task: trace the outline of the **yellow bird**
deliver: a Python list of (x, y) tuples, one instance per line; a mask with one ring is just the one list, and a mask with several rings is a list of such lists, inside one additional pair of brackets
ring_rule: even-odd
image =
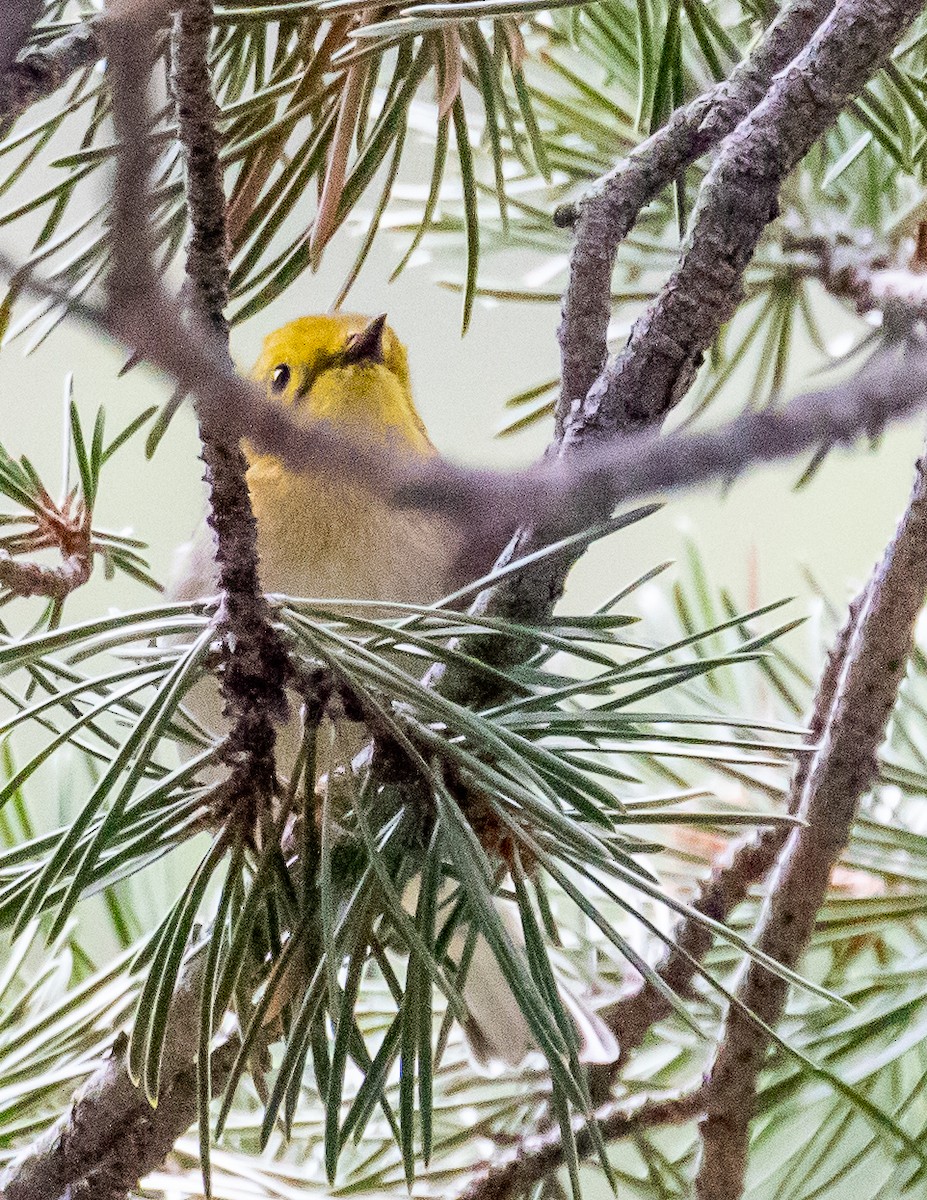
[[(431, 603), (467, 582), (456, 576), (462, 533), (441, 518), (393, 509), (362, 486), (326, 476), (295, 475), (273, 456), (256, 454), (246, 443), (247, 479), (256, 522), (261, 578), (265, 590), (294, 596)], [(382, 317), (341, 314), (302, 317), (269, 334), (251, 376), (266, 387), (268, 398), (310, 418), (330, 420), (360, 438), (393, 439), (414, 455), (430, 456), (436, 453), (413, 401), (405, 348)], [(463, 994), (470, 1012), (469, 1040), (479, 1061), (519, 1064), (534, 1047), (527, 1025), (486, 941), (479, 939)], [(204, 523), (199, 535), (181, 551), (172, 594), (185, 600), (216, 590), (211, 536)], [(612, 1061), (618, 1054), (613, 1036), (581, 999), (564, 986), (562, 995), (578, 1026), (587, 1061)], [(216, 689), (192, 698), (199, 717), (214, 728), (222, 724)], [(521, 941), (520, 925), (511, 904), (500, 906), (514, 941)], [(295, 739), (283, 730), (278, 754), (283, 773)]]
[[(461, 534), (442, 519), (394, 509), (362, 487), (325, 476), (295, 475), (275, 457), (256, 454), (246, 446), (249, 491), (256, 520), (262, 583), (266, 591), (304, 597), (386, 600), (429, 604), (464, 583), (454, 571)], [(392, 439), (412, 455), (432, 456), (435, 451), (412, 399), (406, 350), (381, 315), (373, 319), (351, 314), (300, 317), (267, 336), (251, 377), (266, 387), (268, 398), (306, 417), (329, 420), (361, 438)], [(183, 550), (176, 596), (190, 599), (215, 589), (211, 539), (206, 529)]]

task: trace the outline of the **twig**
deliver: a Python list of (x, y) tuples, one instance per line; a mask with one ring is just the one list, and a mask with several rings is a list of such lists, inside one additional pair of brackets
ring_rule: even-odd
[(10, 64), (0, 84), (0, 119), (9, 120), (18, 116), (33, 104), (49, 96), (65, 83), (74, 72), (92, 66), (102, 58), (103, 52), (97, 19), (80, 24), (43, 47), (30, 49)]
[(0, 113), (6, 113), (10, 100), (13, 83), (13, 64), (19, 52), (27, 41), (33, 25), (42, 11), (42, 0), (6, 0), (4, 6), (3, 19), (0, 23)]
[(617, 430), (651, 425), (662, 420), (690, 388), (705, 353), (741, 298), (743, 273), (767, 224), (776, 217), (780, 184), (889, 56), (893, 45), (924, 8), (920, 0), (842, 0), (791, 65), (776, 77), (765, 97), (726, 139), (701, 191), (689, 239), (679, 265), (648, 312), (636, 322), (625, 350), (609, 365), (565, 419), (564, 444), (568, 447), (615, 434)]
[[(894, 537), (868, 582), (821, 742), (809, 766), (799, 811), (806, 824), (790, 833), (760, 918), (757, 941), (758, 948), (791, 968), (797, 964), (808, 943), (828, 887), (830, 873), (848, 839), (859, 802), (875, 775), (877, 755), (913, 643), (914, 627), (927, 591), (927, 474), (924, 458), (918, 461), (912, 496)], [(768, 1046), (768, 1037), (743, 1011), (748, 1009), (768, 1025), (775, 1025), (782, 1014), (788, 987), (781, 978), (749, 962), (737, 992), (742, 1006), (731, 1007), (708, 1083), (707, 1116), (703, 1125), (703, 1153), (696, 1187), (700, 1200), (740, 1200), (757, 1082)]]
[[(215, 561), (222, 602), (221, 615), (223, 658), (220, 681), (231, 727), (222, 759), (247, 775), (261, 797), (268, 798), (274, 785), (274, 719), (287, 711), (284, 687), (288, 657), (276, 630), (259, 580), (256, 528), (245, 477), (247, 466), (235, 428), (230, 429), (217, 406), (196, 402), (209, 496), (208, 523), (215, 536)], [(177, 109), (178, 135), (185, 155), (188, 208), (192, 229), (187, 248), (186, 272), (197, 310), (215, 332), (214, 354), (231, 370), (228, 348), (228, 325), (224, 312), (228, 297), (226, 206), (216, 124), (218, 111), (212, 92), (208, 56), (212, 25), (212, 0), (184, 0), (176, 14), (172, 41), (173, 87)]]
[(0, 586), (21, 597), (43, 596), (60, 601), (89, 580), (92, 570), (92, 550), (88, 543), (87, 548), (68, 555), (60, 566), (52, 566), (31, 562), (24, 562), (15, 558), (6, 550), (0, 548)]
[[(458, 1200), (508, 1200), (512, 1197), (528, 1194), (532, 1186), (559, 1169), (567, 1160), (563, 1137), (559, 1127), (546, 1133), (529, 1137), (519, 1141), (517, 1148), (502, 1160), (489, 1166), (474, 1179)], [(704, 1110), (704, 1096), (701, 1088), (693, 1092), (649, 1099), (636, 1104), (610, 1104), (597, 1111), (594, 1118), (603, 1142), (608, 1143), (637, 1132), (659, 1126), (684, 1124), (697, 1118)], [(588, 1127), (577, 1122), (576, 1149), (579, 1158), (588, 1158), (596, 1152), (595, 1142)]]
[[(717, 863), (691, 903), (694, 911), (725, 923), (738, 905), (746, 899), (752, 886), (763, 880), (776, 863), (789, 836), (790, 826), (772, 826), (733, 845), (728, 853)], [(642, 1042), (653, 1025), (669, 1016), (673, 1009), (667, 998), (650, 980), (643, 980), (638, 988), (599, 1012), (618, 1037), (621, 1053), (619, 1063), (596, 1072), (599, 1092), (610, 1087), (619, 1068)], [(702, 961), (713, 943), (712, 931), (692, 917), (684, 917), (673, 932), (673, 942), (656, 974), (679, 996), (689, 995), (698, 962)], [(815, 695), (812, 713), (808, 723), (808, 744), (815, 745), (823, 736), (832, 709), (840, 677), (866, 595), (866, 590), (849, 606), (847, 617), (831, 650)], [(800, 754), (789, 790), (788, 812), (798, 812), (813, 756)]]
[(794, 255), (791, 269), (796, 276), (816, 278), (834, 297), (850, 302), (861, 317), (877, 311), (884, 315), (886, 328), (893, 337), (902, 336), (927, 315), (927, 276), (918, 245), (913, 257), (877, 246), (871, 234), (856, 236), (840, 231), (804, 231), (785, 228), (781, 240), (782, 249)]
[[(190, 1047), (197, 1045), (201, 984), (205, 955), (201, 952), (190, 956), (171, 1006), (161, 1068), (162, 1086), (157, 1109), (153, 1109), (140, 1089), (130, 1079), (126, 1063), (125, 1038), (118, 1038), (110, 1056), (77, 1092), (67, 1112), (31, 1145), (24, 1155), (12, 1162), (0, 1179), (2, 1200), (55, 1200), (66, 1196), (74, 1200), (119, 1200), (148, 1172), (161, 1163), (173, 1142), (196, 1118), (196, 1083)], [(212, 1055), (213, 1080), (222, 1087), (239, 1045), (234, 1041), (222, 1044)]]
[(611, 279), (618, 248), (634, 224), (641, 210), (698, 158), (726, 137), (763, 97), (773, 76), (795, 57), (833, 7), (833, 0), (794, 0), (778, 16), (746, 61), (727, 79), (676, 112), (667, 123), (593, 186), (578, 204), (557, 211), (557, 224), (575, 224), (568, 285), (564, 298), (559, 336), (562, 362), (561, 391), (556, 414), (556, 438), (562, 437), (572, 405), (584, 398), (604, 368), (607, 360), (606, 333), (611, 314)]

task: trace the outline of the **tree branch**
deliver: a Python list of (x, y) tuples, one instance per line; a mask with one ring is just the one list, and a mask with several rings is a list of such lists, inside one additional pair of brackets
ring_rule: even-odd
[(79, 25), (43, 47), (30, 49), (10, 63), (0, 82), (0, 120), (13, 120), (32, 105), (50, 96), (76, 71), (92, 66), (102, 58), (103, 52), (97, 18)]
[(729, 134), (763, 97), (773, 76), (795, 58), (833, 7), (832, 0), (795, 0), (783, 9), (748, 58), (725, 80), (674, 113), (668, 122), (592, 187), (578, 204), (558, 210), (554, 220), (559, 224), (574, 224), (574, 240), (559, 332), (562, 366), (561, 391), (556, 414), (556, 441), (563, 436), (571, 408), (585, 397), (607, 363), (606, 333), (611, 315), (611, 279), (618, 249), (643, 208), (695, 161)]
[(55, 566), (17, 560), (6, 549), (0, 549), (0, 586), (21, 597), (43, 596), (57, 600), (62, 600), (89, 580), (92, 570), (92, 551), (89, 544), (86, 549), (67, 555), (61, 565)]
[[(746, 899), (752, 886), (762, 881), (777, 862), (790, 833), (790, 826), (772, 826), (733, 845), (725, 856), (717, 862), (692, 902), (693, 910), (725, 923), (739, 904)], [(610, 1088), (619, 1068), (640, 1045), (653, 1025), (671, 1015), (672, 1005), (650, 980), (642, 980), (640, 986), (599, 1013), (619, 1039), (621, 1055), (618, 1063), (599, 1073), (605, 1077), (597, 1082), (600, 1089)], [(714, 941), (710, 930), (691, 917), (684, 917), (673, 932), (673, 943), (656, 973), (678, 996), (690, 995), (697, 963), (703, 960)], [(865, 597), (865, 590), (849, 607), (847, 618), (835, 641), (817, 689), (808, 728), (808, 744), (816, 745), (823, 736)], [(813, 756), (799, 755), (789, 792), (788, 812), (798, 812)]]
[[(918, 461), (912, 497), (894, 537), (865, 590), (818, 751), (810, 762), (798, 812), (807, 824), (791, 832), (760, 917), (757, 947), (791, 968), (797, 965), (813, 932), (817, 914), (826, 895), (830, 873), (848, 839), (859, 802), (875, 775), (878, 752), (913, 643), (914, 627), (927, 591), (927, 471), (924, 458)], [(757, 1079), (768, 1047), (768, 1039), (760, 1027), (745, 1015), (745, 1008), (773, 1027), (780, 1019), (789, 987), (782, 979), (750, 961), (737, 992), (742, 1007), (731, 1008), (708, 1083), (707, 1116), (703, 1125), (703, 1154), (697, 1181), (699, 1200), (738, 1200), (742, 1193)]]
[[(504, 1200), (528, 1194), (533, 1185), (548, 1177), (565, 1164), (568, 1158), (559, 1127), (544, 1133), (520, 1140), (516, 1149), (503, 1160), (489, 1166), (473, 1180), (458, 1200)], [(697, 1118), (704, 1110), (704, 1091), (700, 1088), (692, 1092), (648, 1099), (635, 1104), (610, 1104), (597, 1111), (594, 1118), (603, 1142), (609, 1143), (643, 1130), (659, 1126), (685, 1124)], [(576, 1153), (581, 1160), (596, 1154), (596, 1144), (586, 1123), (576, 1122)]]
[[(691, 386), (704, 354), (741, 298), (743, 273), (767, 224), (776, 216), (780, 184), (888, 56), (897, 39), (923, 8), (917, 0), (841, 0), (804, 50), (774, 80), (764, 98), (726, 139), (702, 187), (688, 242), (679, 265), (650, 309), (636, 322), (625, 350), (612, 363), (606, 363), (586, 394), (581, 390), (596, 363), (602, 364), (614, 231), (595, 222), (578, 230), (585, 242), (574, 250), (572, 281), (579, 266), (580, 276), (567, 298), (561, 332), (562, 357), (568, 381), (561, 393), (557, 436), (548, 454), (571, 458), (579, 449), (609, 441), (616, 433), (651, 428), (660, 422)], [(480, 599), (480, 611), (532, 622), (553, 611), (576, 555), (564, 554), (511, 577)], [(526, 513), (499, 564), (522, 557), (552, 540), (549, 529)], [(495, 664), (520, 657), (523, 648), (512, 639), (482, 639), (469, 647)], [(801, 34), (788, 9), (775, 42), (766, 46), (770, 64), (776, 60), (771, 44), (785, 54)], [(462, 672), (442, 672), (441, 687), (457, 698), (473, 690), (474, 681)], [(818, 13), (804, 8), (803, 18), (813, 23)], [(576, 321), (571, 314), (574, 304), (581, 306)], [(593, 516), (600, 520), (608, 513), (600, 508)], [(606, 251), (596, 248), (603, 237)]]
[(565, 420), (564, 447), (613, 435), (617, 430), (659, 423), (691, 387), (705, 353), (741, 298), (743, 273), (767, 224), (777, 216), (778, 194), (784, 180), (867, 81), (888, 59), (893, 46), (924, 7), (919, 0), (842, 0), (803, 51), (774, 81), (765, 97), (726, 139), (701, 191), (688, 242), (679, 265), (648, 312), (636, 322), (625, 350), (603, 372)]
[[(901, 361), (882, 355), (849, 381), (797, 398), (779, 410), (746, 410), (729, 423), (705, 432), (679, 433), (657, 440), (647, 433), (628, 434), (612, 444), (578, 452), (564, 462), (544, 461), (523, 471), (501, 472), (462, 467), (439, 457), (412, 461), (395, 445), (360, 442), (325, 421), (299, 421), (235, 373), (225, 356), (182, 324), (152, 276), (144, 293), (130, 285), (131, 296), (103, 311), (72, 304), (73, 311), (103, 331), (127, 343), (205, 405), (222, 414), (228, 433), (247, 437), (257, 449), (280, 458), (291, 470), (362, 482), (368, 490), (395, 506), (433, 511), (467, 528), (475, 539), (495, 537), (520, 517), (561, 535), (589, 524), (601, 513), (640, 497), (699, 486), (717, 479), (729, 482), (748, 467), (797, 456), (811, 450), (851, 444), (861, 435), (876, 436), (888, 423), (904, 418), (927, 404), (927, 351), (914, 351)], [(23, 287), (65, 301), (59, 290), (30, 276), (21, 278)], [(0, 254), (0, 270), (13, 276), (18, 268)]]
[[(143, 1175), (160, 1164), (176, 1138), (190, 1126), (196, 1115), (196, 1082), (191, 1050), (197, 1043), (204, 953), (191, 955), (172, 1003), (161, 1066), (162, 1086), (157, 1109), (153, 1109), (145, 1096), (128, 1075), (125, 1037), (117, 1039), (110, 1056), (78, 1091), (65, 1114), (32, 1144), (24, 1155), (11, 1163), (0, 1179), (0, 1195), (6, 1200), (121, 1200)], [(223, 1086), (237, 1051), (237, 1042), (226, 1042), (213, 1053), (211, 1065), (217, 1087)]]
[[(223, 598), (221, 617), (223, 660), (220, 681), (231, 728), (221, 756), (242, 776), (242, 795), (269, 798), (275, 783), (274, 722), (286, 712), (284, 684), (288, 668), (286, 652), (274, 627), (259, 578), (256, 527), (246, 481), (247, 466), (235, 427), (229, 428), (219, 407), (196, 402), (209, 496), (208, 523), (215, 536), (215, 558), (219, 588)], [(183, 0), (176, 15), (172, 43), (173, 88), (177, 111), (178, 133), (186, 164), (188, 210), (193, 231), (187, 246), (186, 270), (195, 308), (215, 331), (214, 354), (221, 355), (227, 370), (233, 370), (228, 351), (228, 325), (224, 312), (228, 297), (226, 210), (217, 128), (218, 109), (213, 98), (208, 57), (212, 26), (212, 0)]]

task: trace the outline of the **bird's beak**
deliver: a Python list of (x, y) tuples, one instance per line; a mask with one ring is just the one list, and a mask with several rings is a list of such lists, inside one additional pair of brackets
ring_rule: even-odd
[(357, 333), (351, 335), (348, 340), (344, 356), (345, 361), (350, 363), (365, 361), (380, 363), (384, 362), (383, 345), (383, 335), (387, 318), (387, 314), (383, 313), (371, 320), (366, 327)]

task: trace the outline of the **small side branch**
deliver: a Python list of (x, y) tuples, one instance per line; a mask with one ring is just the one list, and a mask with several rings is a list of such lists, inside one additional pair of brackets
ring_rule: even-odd
[[(877, 756), (913, 644), (914, 627), (927, 591), (927, 471), (924, 459), (918, 461), (912, 497), (894, 537), (865, 590), (818, 751), (812, 757), (798, 810), (806, 824), (791, 833), (761, 914), (757, 940), (758, 948), (791, 968), (796, 966), (813, 932), (817, 914), (826, 895), (830, 873), (848, 839), (860, 800), (875, 776)], [(788, 989), (783, 980), (751, 962), (747, 966), (737, 993), (743, 1007), (731, 1008), (708, 1083), (707, 1115), (702, 1128), (703, 1152), (697, 1183), (698, 1200), (739, 1200), (742, 1194), (757, 1080), (769, 1043), (762, 1029), (745, 1015), (746, 1008), (772, 1027), (780, 1020)]]
[(42, 11), (42, 0), (6, 0), (4, 6), (3, 19), (0, 23), (0, 113), (6, 113), (10, 100), (13, 77), (13, 65), (21, 49), (27, 42), (33, 25)]
[(606, 333), (611, 313), (611, 279), (618, 248), (631, 229), (642, 209), (696, 160), (728, 135), (763, 97), (773, 77), (797, 55), (833, 7), (833, 0), (794, 0), (782, 10), (747, 60), (730, 77), (676, 112), (669, 122), (596, 183), (579, 204), (557, 211), (557, 224), (574, 224), (574, 241), (559, 333), (562, 365), (561, 392), (556, 415), (556, 438), (562, 438), (572, 406), (584, 398), (604, 368), (607, 357)]
[(89, 580), (92, 570), (92, 553), (88, 544), (87, 550), (68, 555), (58, 567), (31, 562), (24, 562), (12, 556), (8, 551), (0, 549), (0, 587), (22, 597), (42, 596), (60, 601)]
[[(472, 1182), (458, 1200), (509, 1200), (513, 1197), (527, 1195), (535, 1184), (551, 1175), (566, 1163), (567, 1157), (561, 1132), (559, 1128), (546, 1133), (523, 1139), (505, 1159), (491, 1165)], [(602, 1141), (609, 1143), (645, 1130), (661, 1126), (685, 1124), (697, 1118), (704, 1111), (702, 1089), (688, 1093), (650, 1099), (637, 1104), (608, 1105), (599, 1110), (594, 1116)], [(594, 1139), (586, 1125), (577, 1123), (576, 1148), (579, 1158), (588, 1158), (596, 1152)]]

